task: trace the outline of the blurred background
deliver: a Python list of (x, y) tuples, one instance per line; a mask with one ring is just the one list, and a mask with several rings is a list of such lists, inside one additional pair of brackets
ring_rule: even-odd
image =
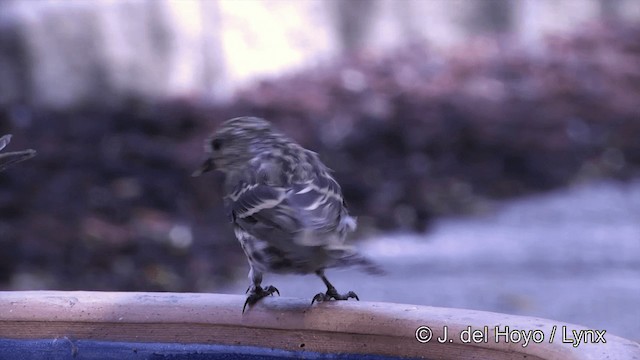
[[(636, 0), (242, 0), (153, 0), (35, 1), (5, 0), (0, 3), (0, 134), (14, 134), (7, 151), (35, 148), (39, 155), (0, 174), (0, 290), (36, 289), (245, 293), (248, 265), (225, 217), (221, 201), (221, 175), (189, 177), (203, 158), (202, 141), (222, 120), (248, 114), (267, 118), (302, 145), (316, 151), (335, 174), (360, 225), (354, 241), (359, 248), (387, 268), (388, 276), (374, 277), (347, 270), (327, 273), (340, 291), (355, 290), (363, 300), (468, 308), (550, 318), (584, 325), (640, 340), (640, 33), (640, 2)], [(315, 276), (267, 276), (264, 283), (276, 285), (284, 296), (310, 298), (324, 287)]]

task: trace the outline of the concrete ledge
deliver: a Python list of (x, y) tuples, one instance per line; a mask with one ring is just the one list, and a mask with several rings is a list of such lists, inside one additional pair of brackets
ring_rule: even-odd
[[(23, 292), (0, 292), (0, 339), (63, 339), (132, 342), (233, 345), (262, 347), (294, 351), (310, 351), (324, 353), (374, 354), (389, 356), (441, 359), (640, 359), (640, 344), (607, 333), (603, 335), (606, 343), (583, 343), (574, 348), (571, 343), (563, 343), (563, 328), (565, 337), (576, 338), (571, 331), (590, 330), (580, 326), (543, 319), (477, 311), (396, 304), (348, 301), (323, 303), (310, 306), (308, 299), (268, 298), (245, 313), (241, 312), (245, 296), (212, 294), (27, 291)], [(534, 331), (545, 338), (540, 344), (532, 341), (525, 347), (523, 338), (518, 342), (506, 341), (504, 335), (495, 342), (495, 330), (504, 331), (506, 326), (511, 330)], [(481, 337), (477, 343), (463, 343), (459, 335), (470, 327), (483, 333), (486, 325), (486, 341)], [(416, 329), (425, 325), (432, 329), (433, 337), (428, 343), (416, 341)], [(446, 326), (450, 340), (440, 344), (435, 338), (441, 337)], [(555, 337), (549, 342), (555, 325)]]

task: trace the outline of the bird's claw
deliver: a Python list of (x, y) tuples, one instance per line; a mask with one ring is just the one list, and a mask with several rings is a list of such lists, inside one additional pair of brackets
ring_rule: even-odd
[(269, 295), (273, 295), (274, 292), (278, 294), (279, 297), (280, 295), (279, 290), (273, 286), (271, 284), (264, 289), (265, 292), (268, 292)]
[(358, 302), (359, 299), (356, 293), (352, 291), (350, 291), (345, 294), (339, 294), (335, 288), (329, 288), (326, 293), (319, 293), (314, 296), (312, 300), (312, 306), (316, 302), (321, 302), (330, 300), (334, 299), (335, 300), (347, 300), (350, 298), (355, 298)]
[[(254, 287), (249, 294), (247, 298), (243, 307), (242, 313), (244, 313), (248, 304), (250, 307), (257, 303), (258, 301), (267, 296), (272, 295), (276, 293), (280, 296), (279, 290), (275, 286), (270, 285), (263, 288), (259, 286)], [(253, 287), (254, 286), (250, 286), (247, 292)]]

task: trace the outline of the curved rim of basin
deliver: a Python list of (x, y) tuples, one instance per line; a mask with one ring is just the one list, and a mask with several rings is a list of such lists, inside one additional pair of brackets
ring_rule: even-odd
[[(23, 291), (0, 292), (0, 339), (32, 339), (63, 338), (108, 341), (235, 345), (325, 353), (371, 354), (398, 357), (412, 357), (434, 359), (603, 359), (640, 359), (640, 344), (608, 333), (594, 334), (595, 329), (546, 319), (480, 311), (376, 302), (334, 301), (311, 305), (309, 300), (270, 296), (242, 314), (245, 296), (216, 294), (174, 293)], [(430, 327), (432, 337), (427, 343), (416, 340), (417, 329), (422, 328), (419, 335), (426, 338), (430, 334), (423, 326)], [(574, 346), (577, 334), (583, 334), (589, 342)], [(449, 337), (442, 343), (436, 339), (444, 337), (445, 327)], [(530, 334), (529, 343), (519, 330)]]

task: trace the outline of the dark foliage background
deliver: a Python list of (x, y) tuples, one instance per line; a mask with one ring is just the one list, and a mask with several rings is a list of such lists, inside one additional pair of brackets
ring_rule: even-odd
[(265, 117), (306, 147), (316, 150), (337, 175), (353, 213), (359, 216), (362, 236), (384, 229), (424, 230), (435, 216), (480, 211), (486, 201), (556, 188), (585, 178), (602, 177), (628, 178), (638, 174), (640, 151), (640, 28), (594, 25), (570, 38), (548, 38), (546, 51), (534, 56), (505, 39), (480, 39), (443, 55), (417, 43), (386, 55), (359, 54), (330, 65), (259, 84), (241, 92), (227, 105), (210, 105), (188, 99), (157, 102), (134, 98), (116, 106), (88, 106), (63, 112), (15, 106), (0, 109), (0, 132), (15, 134), (9, 150), (35, 147), (39, 156), (0, 175), (0, 288), (22, 288), (211, 291), (237, 273), (246, 271), (245, 260), (227, 224), (221, 204), (220, 174), (194, 179), (189, 176), (202, 159), (202, 141), (218, 123), (230, 117), (252, 115)]

